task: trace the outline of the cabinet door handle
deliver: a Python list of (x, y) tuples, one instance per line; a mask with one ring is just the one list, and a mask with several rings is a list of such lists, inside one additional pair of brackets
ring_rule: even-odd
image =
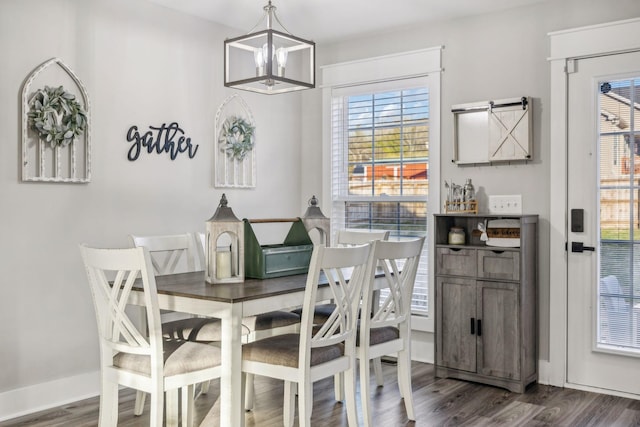
[(480, 336), (482, 335), (482, 326), (481, 319), (477, 319), (477, 335)]
[(474, 335), (475, 333), (475, 318), (471, 318), (470, 321), (470, 331), (471, 335)]

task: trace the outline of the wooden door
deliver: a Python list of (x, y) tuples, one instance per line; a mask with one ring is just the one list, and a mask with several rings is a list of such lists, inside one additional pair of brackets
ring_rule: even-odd
[(474, 279), (470, 279), (446, 277), (438, 277), (436, 283), (437, 304), (436, 343), (437, 348), (436, 363), (440, 366), (467, 371), (476, 372), (476, 343), (475, 326), (472, 334), (471, 324), (475, 323), (476, 313), (476, 283)]
[(477, 306), (478, 318), (481, 322), (481, 326), (477, 327), (478, 341), (477, 353), (478, 363), (478, 372), (484, 375), (516, 380), (520, 380), (520, 344), (519, 285), (515, 283), (482, 281), (477, 281)]

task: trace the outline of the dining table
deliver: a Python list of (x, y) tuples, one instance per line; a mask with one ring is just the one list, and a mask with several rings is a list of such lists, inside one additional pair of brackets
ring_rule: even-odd
[[(239, 283), (210, 284), (205, 279), (204, 271), (193, 272), (156, 276), (159, 307), (162, 309), (221, 319), (221, 368), (222, 374), (220, 380), (220, 425), (224, 427), (240, 427), (244, 425), (244, 411), (242, 400), (242, 318), (272, 311), (298, 307), (303, 304), (307, 274), (302, 274), (264, 279), (254, 279), (248, 278)], [(134, 285), (129, 302), (134, 305), (144, 305), (142, 286)], [(329, 284), (318, 286), (318, 301), (333, 299)]]

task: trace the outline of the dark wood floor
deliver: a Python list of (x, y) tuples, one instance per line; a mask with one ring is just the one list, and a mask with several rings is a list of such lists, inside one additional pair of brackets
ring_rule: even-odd
[[(385, 386), (375, 389), (372, 397), (375, 425), (383, 427), (414, 426), (555, 426), (640, 426), (640, 401), (568, 389), (533, 384), (524, 394), (511, 393), (503, 389), (455, 380), (434, 378), (432, 365), (413, 362), (413, 387), (417, 422), (411, 422), (407, 419), (402, 401), (399, 397), (394, 365), (384, 363)], [(40, 427), (73, 426), (97, 426), (99, 399), (93, 398), (1, 423), (0, 427), (17, 427), (21, 426)], [(282, 399), (283, 387), (281, 382), (264, 378), (256, 378), (256, 403), (254, 411), (246, 414), (246, 427), (282, 427)], [(313, 426), (347, 426), (346, 411), (343, 404), (334, 400), (332, 380), (324, 380), (316, 383), (314, 390)], [(217, 399), (219, 387), (218, 382), (212, 382), (209, 394), (197, 399), (197, 422), (204, 426), (218, 426), (219, 406)], [(135, 427), (148, 425), (148, 416), (135, 417), (132, 413), (135, 394), (129, 390), (121, 391), (120, 401), (119, 426)]]

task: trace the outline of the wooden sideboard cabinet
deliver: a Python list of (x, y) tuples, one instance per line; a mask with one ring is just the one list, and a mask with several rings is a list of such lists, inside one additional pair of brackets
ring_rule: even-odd
[[(537, 327), (537, 265), (538, 215), (512, 215), (436, 214), (435, 221), (436, 290), (435, 319), (435, 373), (437, 377), (447, 377), (478, 382), (505, 388), (514, 392), (523, 393), (528, 384), (536, 381), (538, 376)], [(519, 221), (520, 231), (520, 247), (505, 247), (487, 246), (480, 238), (477, 225), (493, 219), (514, 219)], [(448, 235), (451, 227), (462, 227), (465, 232), (465, 245), (448, 245)]]

